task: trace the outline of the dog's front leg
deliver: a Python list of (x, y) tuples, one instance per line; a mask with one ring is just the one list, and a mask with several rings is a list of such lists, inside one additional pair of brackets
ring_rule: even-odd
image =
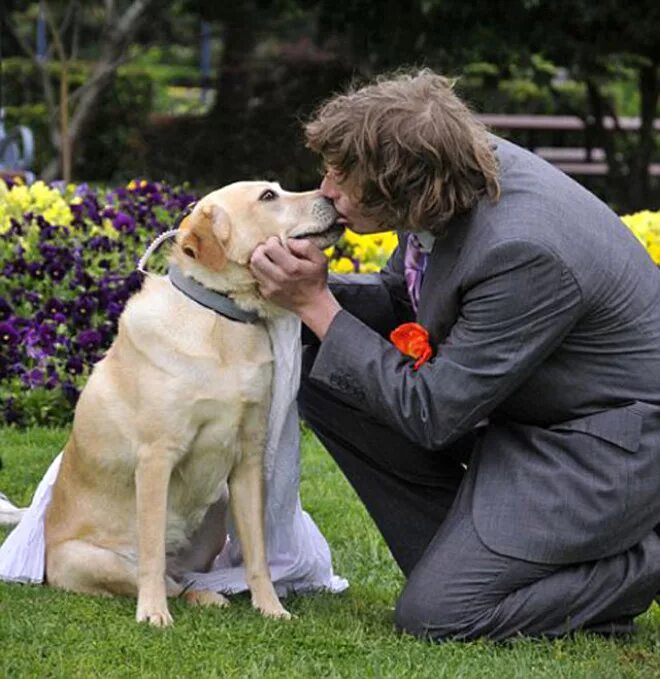
[(156, 626), (167, 626), (173, 621), (168, 609), (165, 575), (166, 569), (166, 551), (165, 542), (167, 515), (167, 495), (172, 467), (171, 452), (164, 446), (157, 443), (141, 446), (138, 452), (138, 462), (135, 475), (138, 543), (138, 598), (136, 618), (138, 622), (146, 621)]
[(251, 592), (252, 604), (267, 617), (290, 618), (290, 614), (281, 605), (272, 583), (266, 557), (264, 521), (264, 488), (262, 459), (260, 455), (252, 454), (243, 459), (233, 472), (229, 480), (230, 505), (243, 555), (246, 572), (246, 580)]

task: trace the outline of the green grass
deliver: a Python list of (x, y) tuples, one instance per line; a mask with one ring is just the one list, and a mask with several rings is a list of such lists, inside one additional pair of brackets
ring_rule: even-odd
[[(175, 626), (162, 630), (134, 623), (135, 602), (129, 599), (103, 599), (65, 593), (42, 587), (0, 584), (0, 677), (269, 677), (309, 677), (440, 678), (478, 677), (503, 679), (508, 677), (589, 678), (660, 677), (660, 608), (656, 606), (639, 620), (639, 631), (631, 640), (615, 642), (585, 635), (553, 642), (521, 640), (506, 644), (480, 643), (434, 645), (396, 634), (392, 624), (392, 609), (402, 580), (382, 541), (349, 486), (316, 441), (307, 435), (304, 442), (302, 494), (304, 503), (332, 545), (335, 571), (351, 580), (350, 590), (340, 595), (321, 594), (287, 599), (286, 606), (297, 617), (290, 622), (266, 621), (253, 611), (246, 596), (233, 597), (232, 605), (225, 610), (192, 609), (175, 600), (171, 605)], [(36, 430), (21, 432), (0, 428), (0, 452), (5, 466), (0, 473), (0, 488), (18, 503), (28, 503), (39, 478), (66, 438), (64, 430)]]

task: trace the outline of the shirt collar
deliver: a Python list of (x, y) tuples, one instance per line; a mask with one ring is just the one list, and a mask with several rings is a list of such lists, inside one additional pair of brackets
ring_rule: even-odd
[(430, 253), (433, 248), (435, 240), (435, 236), (431, 233), (427, 231), (422, 231), (415, 233), (419, 241), (421, 246), (421, 250), (426, 253)]

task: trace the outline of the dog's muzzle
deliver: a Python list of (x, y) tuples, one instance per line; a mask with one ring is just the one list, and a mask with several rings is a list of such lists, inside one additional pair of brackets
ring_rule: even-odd
[(292, 238), (299, 239), (306, 239), (311, 241), (320, 249), (324, 249), (331, 246), (340, 238), (344, 231), (344, 225), (338, 221), (340, 216), (334, 207), (332, 201), (324, 197), (319, 197), (312, 206), (311, 213), (315, 225), (300, 233), (295, 234)]

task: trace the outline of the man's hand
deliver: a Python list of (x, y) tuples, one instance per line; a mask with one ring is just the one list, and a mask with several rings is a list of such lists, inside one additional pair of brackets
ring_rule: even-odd
[(334, 317), (341, 308), (329, 289), (327, 259), (323, 254), (311, 241), (290, 239), (287, 242), (288, 251), (277, 237), (272, 237), (255, 249), (251, 257), (250, 268), (258, 283), (261, 294), (270, 301), (297, 314), (301, 319), (321, 340)]

